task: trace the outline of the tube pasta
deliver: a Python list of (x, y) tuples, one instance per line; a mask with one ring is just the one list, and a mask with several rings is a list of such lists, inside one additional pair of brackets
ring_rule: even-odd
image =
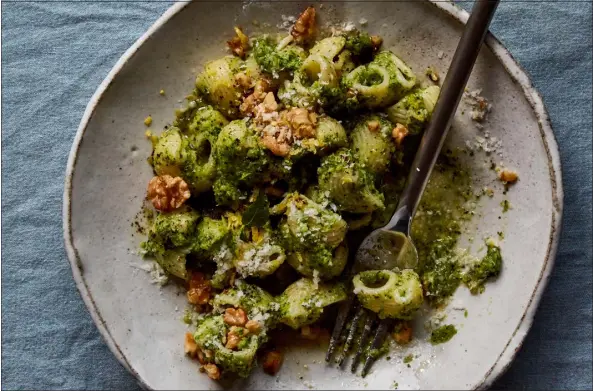
[(348, 139), (344, 127), (336, 120), (328, 116), (323, 116), (318, 119), (318, 122), (316, 132), (316, 138), (319, 143), (319, 148), (322, 154), (330, 153), (340, 148), (348, 146)]
[(356, 159), (351, 150), (347, 149), (341, 149), (321, 159), (321, 165), (318, 170), (319, 185), (319, 189), (323, 192), (328, 194), (330, 199), (336, 204), (339, 210), (355, 213), (367, 213), (376, 210), (384, 209), (384, 196), (375, 188), (373, 173), (367, 172)]
[(423, 128), (430, 119), (441, 89), (437, 86), (430, 86), (428, 88), (414, 92), (405, 96), (394, 105), (388, 108), (386, 112), (390, 120), (395, 123), (399, 123), (407, 127), (412, 134), (417, 134), (421, 132)]
[(354, 291), (363, 307), (375, 312), (383, 319), (388, 317), (402, 319), (410, 319), (417, 309), (422, 305), (423, 301), (422, 287), (419, 276), (413, 270), (404, 270), (398, 273), (387, 270), (370, 270), (358, 274), (353, 278)]
[(386, 119), (377, 115), (372, 115), (365, 117), (359, 121), (351, 133), (351, 147), (358, 160), (362, 165), (366, 169), (375, 174), (379, 174), (385, 172), (388, 167), (395, 149), (391, 134), (393, 127), (391, 123)]
[(338, 84), (338, 79), (332, 62), (324, 56), (314, 54), (307, 57), (300, 70), (304, 71), (308, 78), (308, 81), (312, 84), (316, 82), (323, 86), (336, 87)]
[(346, 299), (347, 295), (345, 287), (341, 284), (332, 284), (316, 283), (311, 279), (303, 278), (288, 286), (279, 298), (280, 308), (280, 322), (285, 324), (294, 329), (316, 322), (321, 316), (325, 307)]
[(227, 56), (220, 59), (207, 63), (204, 68), (203, 72), (198, 75), (196, 79), (196, 89), (201, 94), (211, 103), (217, 107), (224, 115), (233, 118), (237, 117), (239, 113), (238, 107), (241, 105), (241, 95), (242, 91), (235, 81), (234, 75), (239, 72), (242, 63), (240, 59), (232, 56)]
[(399, 98), (414, 87), (416, 81), (416, 77), (408, 66), (400, 59), (392, 53), (387, 51), (384, 51), (376, 55), (375, 59), (369, 64), (360, 66), (345, 76), (343, 84), (357, 94), (358, 98), (363, 105), (369, 108), (382, 108), (393, 104)]
[(346, 37), (336, 36), (338, 37), (331, 37), (325, 38), (319, 41), (312, 47), (310, 51), (310, 55), (321, 55), (329, 60), (333, 60), (343, 49), (346, 43)]

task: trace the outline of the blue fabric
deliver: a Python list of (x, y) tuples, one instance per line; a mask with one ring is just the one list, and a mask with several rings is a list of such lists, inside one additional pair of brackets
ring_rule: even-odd
[[(2, 388), (103, 389), (134, 389), (138, 387), (133, 378), (121, 367), (103, 342), (75, 287), (63, 247), (61, 213), (63, 181), (68, 152), (86, 104), (99, 84), (119, 57), (171, 4), (166, 2), (4, 2), (2, 6), (2, 276)], [(563, 167), (565, 196), (563, 232), (556, 266), (532, 328), (512, 367), (496, 384), (495, 388), (558, 389), (591, 389), (592, 260), (591, 241), (592, 124), (591, 103), (592, 89), (591, 2), (502, 2), (491, 28), (530, 74), (545, 100), (560, 147)]]

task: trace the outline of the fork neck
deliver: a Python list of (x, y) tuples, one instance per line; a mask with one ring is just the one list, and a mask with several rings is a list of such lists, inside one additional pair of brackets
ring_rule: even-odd
[(409, 234), (412, 219), (420, 200), (445, 139), (452, 120), (485, 37), (491, 20), (500, 0), (477, 0), (473, 8), (452, 60), (429, 124), (423, 136), (417, 152), (404, 190), (392, 219), (385, 228)]

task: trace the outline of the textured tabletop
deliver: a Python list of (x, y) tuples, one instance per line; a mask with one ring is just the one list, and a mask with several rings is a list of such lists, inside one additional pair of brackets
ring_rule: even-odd
[[(137, 389), (136, 381), (116, 360), (102, 340), (76, 289), (63, 246), (61, 213), (64, 176), (68, 153), (84, 109), (94, 91), (120, 56), (172, 3), (165, 2), (2, 2), (2, 360), (2, 389)], [(565, 198), (563, 231), (556, 265), (529, 334), (511, 369), (496, 383), (496, 388), (519, 389), (591, 389), (592, 385), (592, 249), (591, 245), (592, 153), (592, 81), (591, 2), (524, 2), (507, 0), (501, 4), (491, 29), (525, 68), (544, 97), (560, 148), (563, 170)]]

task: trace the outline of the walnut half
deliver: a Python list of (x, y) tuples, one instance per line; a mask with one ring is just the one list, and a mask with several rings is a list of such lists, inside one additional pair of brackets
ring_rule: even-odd
[(315, 113), (309, 111), (303, 108), (291, 108), (285, 115), (288, 122), (292, 129), (292, 133), (296, 139), (311, 138), (315, 136), (316, 130), (317, 117)]
[(169, 175), (164, 175), (162, 176), (156, 176), (151, 179), (148, 185), (147, 192), (147, 197), (156, 209), (162, 211), (170, 211), (181, 207), (186, 200), (190, 198), (190, 192), (187, 184), (181, 177), (173, 177)]
[(314, 37), (315, 31), (315, 18), (316, 12), (314, 7), (310, 6), (302, 12), (292, 28), (291, 33), (294, 39), (297, 44), (303, 44), (308, 42)]

